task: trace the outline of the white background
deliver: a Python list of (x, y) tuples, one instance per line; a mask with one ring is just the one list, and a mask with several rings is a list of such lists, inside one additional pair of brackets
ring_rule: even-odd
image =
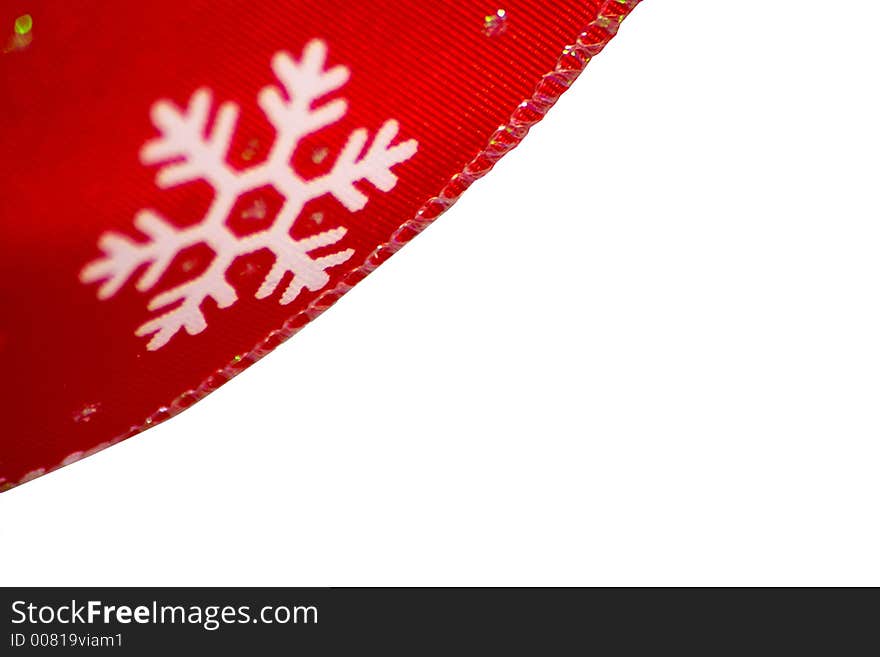
[[(647, 1), (625, 22), (620, 34), (529, 138), (445, 216), (292, 341), (186, 413), (130, 441), (0, 496), (0, 570), (3, 585), (435, 585), (880, 584), (880, 220), (878, 191), (878, 8), (867, 0), (834, 7), (816, 0), (747, 3), (694, 0)], [(337, 376), (361, 383), (339, 390)]]

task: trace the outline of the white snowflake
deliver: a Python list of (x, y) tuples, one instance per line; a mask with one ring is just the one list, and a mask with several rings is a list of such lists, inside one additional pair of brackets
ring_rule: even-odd
[[(204, 271), (183, 284), (153, 296), (147, 306), (150, 311), (178, 305), (141, 325), (135, 332), (139, 336), (153, 335), (146, 348), (154, 351), (165, 345), (182, 327), (192, 336), (207, 328), (201, 305), (210, 296), (221, 309), (236, 303), (237, 293), (225, 277), (235, 258), (267, 248), (274, 256), (274, 263), (255, 295), (258, 299), (271, 296), (289, 271), (293, 276), (278, 302), (289, 305), (303, 289), (318, 291), (330, 282), (326, 269), (348, 261), (354, 250), (344, 249), (317, 258), (309, 255), (310, 251), (338, 243), (347, 232), (341, 226), (300, 239), (291, 237), (292, 229), (307, 202), (331, 194), (351, 213), (363, 209), (369, 199), (353, 183), (367, 181), (383, 192), (391, 191), (398, 180), (391, 167), (410, 159), (418, 149), (414, 139), (392, 145), (400, 127), (393, 118), (384, 122), (367, 148), (368, 132), (361, 127), (352, 131), (328, 173), (304, 180), (292, 167), (291, 161), (301, 139), (339, 121), (348, 110), (345, 99), (317, 102), (346, 84), (350, 70), (341, 64), (325, 70), (327, 47), (322, 40), (311, 40), (298, 61), (284, 51), (272, 58), (272, 69), (281, 85), (262, 88), (257, 102), (277, 133), (266, 161), (244, 170), (233, 169), (226, 160), (240, 110), (234, 102), (223, 102), (217, 110), (213, 125), (209, 125), (213, 97), (209, 89), (197, 89), (184, 110), (165, 100), (156, 101), (150, 115), (161, 136), (146, 143), (139, 156), (145, 165), (161, 164), (155, 179), (158, 187), (167, 188), (203, 179), (214, 188), (214, 198), (202, 221), (185, 228), (177, 227), (152, 210), (144, 209), (136, 214), (133, 225), (149, 239), (138, 242), (118, 233), (106, 232), (98, 241), (104, 256), (84, 267), (79, 277), (86, 283), (103, 281), (97, 293), (102, 300), (113, 296), (145, 265), (134, 286), (146, 292), (155, 286), (180, 252), (201, 243), (213, 250), (213, 259)], [(283, 196), (283, 205), (269, 228), (240, 238), (226, 225), (237, 199), (244, 193), (270, 185)]]

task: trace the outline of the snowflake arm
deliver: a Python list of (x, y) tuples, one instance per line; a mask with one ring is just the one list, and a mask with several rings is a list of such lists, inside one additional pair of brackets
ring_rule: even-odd
[(199, 89), (192, 96), (186, 109), (182, 111), (169, 101), (159, 101), (153, 107), (151, 117), (161, 136), (148, 142), (141, 151), (141, 159), (144, 164), (163, 164), (156, 177), (157, 186), (166, 188), (204, 178), (217, 189), (230, 184), (234, 179), (226, 163), (226, 157), (238, 117), (238, 108), (234, 103), (226, 102), (220, 105), (213, 127), (208, 133), (209, 116), (211, 107), (211, 92), (206, 89)]
[(348, 261), (350, 257), (354, 254), (354, 250), (349, 248), (341, 251), (317, 258), (313, 259), (314, 266), (315, 270), (321, 272), (320, 277), (315, 281), (308, 281), (301, 277), (299, 278), (295, 277), (280, 298), (280, 304), (285, 305), (292, 303), (303, 289), (318, 290), (324, 287), (329, 281), (329, 275), (326, 274), (326, 270), (330, 268)]
[(204, 301), (210, 297), (216, 302), (219, 308), (230, 307), (237, 299), (237, 295), (233, 287), (226, 281), (224, 273), (230, 263), (229, 258), (215, 258), (210, 267), (200, 276), (186, 283), (156, 295), (148, 304), (148, 310), (155, 310), (179, 302), (177, 307), (141, 325), (135, 332), (138, 336), (153, 335), (147, 346), (147, 350), (156, 350), (165, 345), (179, 330), (184, 329), (191, 335), (199, 334), (207, 325), (201, 306)]
[(150, 238), (146, 243), (135, 242), (127, 237), (116, 233), (107, 233), (100, 238), (99, 246), (104, 253), (104, 257), (87, 265), (80, 274), (80, 279), (86, 283), (104, 281), (97, 292), (100, 299), (112, 297), (132, 276), (139, 267), (145, 264), (149, 265), (136, 283), (136, 288), (142, 292), (153, 287), (181, 249), (199, 241), (192, 231), (180, 231), (149, 210), (145, 210), (138, 213), (135, 218), (135, 226)]
[(398, 178), (391, 170), (393, 166), (409, 159), (414, 155), (418, 147), (416, 140), (411, 139), (392, 146), (391, 142), (397, 136), (399, 128), (398, 122), (392, 119), (384, 122), (367, 151), (362, 155), (367, 139), (367, 131), (361, 128), (353, 131), (330, 172), (312, 182), (321, 193), (330, 193), (350, 211), (354, 212), (362, 209), (367, 203), (368, 197), (357, 189), (354, 183), (365, 179), (381, 191), (388, 192), (394, 188)]
[(313, 40), (306, 45), (299, 62), (286, 52), (279, 52), (273, 57), (272, 68), (283, 88), (270, 86), (263, 89), (258, 96), (258, 103), (276, 130), (277, 138), (270, 156), (270, 161), (286, 160), (294, 149), (300, 138), (338, 121), (347, 112), (347, 102), (342, 99), (337, 99), (316, 107), (312, 105), (321, 98), (343, 86), (349, 78), (349, 70), (341, 64), (325, 70), (327, 47), (321, 40)]
[(354, 253), (353, 249), (347, 249), (319, 258), (313, 258), (307, 254), (313, 250), (339, 242), (347, 232), (345, 228), (340, 227), (310, 236), (300, 240), (295, 240), (288, 235), (282, 240), (267, 245), (275, 257), (275, 262), (260, 288), (256, 292), (256, 298), (266, 298), (274, 292), (287, 272), (293, 273), (293, 278), (283, 294), (280, 303), (286, 305), (293, 301), (302, 289), (318, 290), (324, 287), (330, 279), (325, 269), (348, 260)]

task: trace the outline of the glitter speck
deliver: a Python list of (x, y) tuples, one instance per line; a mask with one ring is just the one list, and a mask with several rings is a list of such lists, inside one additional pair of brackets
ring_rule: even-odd
[(326, 147), (316, 148), (312, 153), (312, 157), (311, 158), (313, 163), (318, 164), (325, 160), (329, 153), (329, 149)]
[(507, 29), (507, 20), (508, 16), (506, 10), (500, 7), (495, 13), (484, 16), (483, 25), (483, 32), (486, 36), (493, 37), (501, 34)]
[(248, 262), (243, 269), (243, 276), (248, 277), (255, 275), (259, 270), (259, 268), (251, 262)]
[(324, 213), (322, 212), (314, 212), (309, 218), (317, 224), (321, 224), (324, 218)]
[(251, 139), (248, 143), (241, 156), (243, 160), (248, 161), (252, 160), (258, 152), (259, 146), (259, 141), (255, 139)]
[(33, 39), (33, 20), (30, 14), (25, 14), (16, 18), (13, 24), (13, 31), (0, 50), (0, 54), (4, 55), (10, 53), (26, 49), (31, 43)]
[(101, 405), (97, 403), (92, 403), (85, 406), (74, 414), (73, 417), (74, 422), (79, 423), (88, 423), (98, 411)]
[(15, 32), (19, 35), (29, 34), (33, 26), (33, 20), (30, 14), (26, 14), (18, 17), (15, 21)]
[(235, 355), (233, 358), (233, 362), (238, 363), (242, 360), (242, 356), (240, 355)]
[(257, 199), (253, 204), (242, 213), (242, 218), (247, 219), (255, 218), (256, 219), (261, 219), (265, 218), (267, 210), (266, 202), (262, 199)]

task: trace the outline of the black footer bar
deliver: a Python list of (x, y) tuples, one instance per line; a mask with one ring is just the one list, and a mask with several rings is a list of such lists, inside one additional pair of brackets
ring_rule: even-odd
[(723, 647), (754, 651), (791, 650), (797, 643), (838, 653), (847, 646), (876, 645), (873, 629), (877, 612), (877, 593), (870, 589), (513, 589), (410, 588), (34, 588), (30, 589), (0, 589), (0, 607), (4, 633), (0, 638), (0, 654), (14, 655), (35, 650), (97, 650), (113, 654), (185, 654), (189, 651), (223, 650), (223, 654), (288, 654), (295, 650), (310, 655), (361, 654), (419, 654), (443, 651), (452, 654), (574, 654), (591, 651), (623, 653), (662, 648), (707, 652)]

